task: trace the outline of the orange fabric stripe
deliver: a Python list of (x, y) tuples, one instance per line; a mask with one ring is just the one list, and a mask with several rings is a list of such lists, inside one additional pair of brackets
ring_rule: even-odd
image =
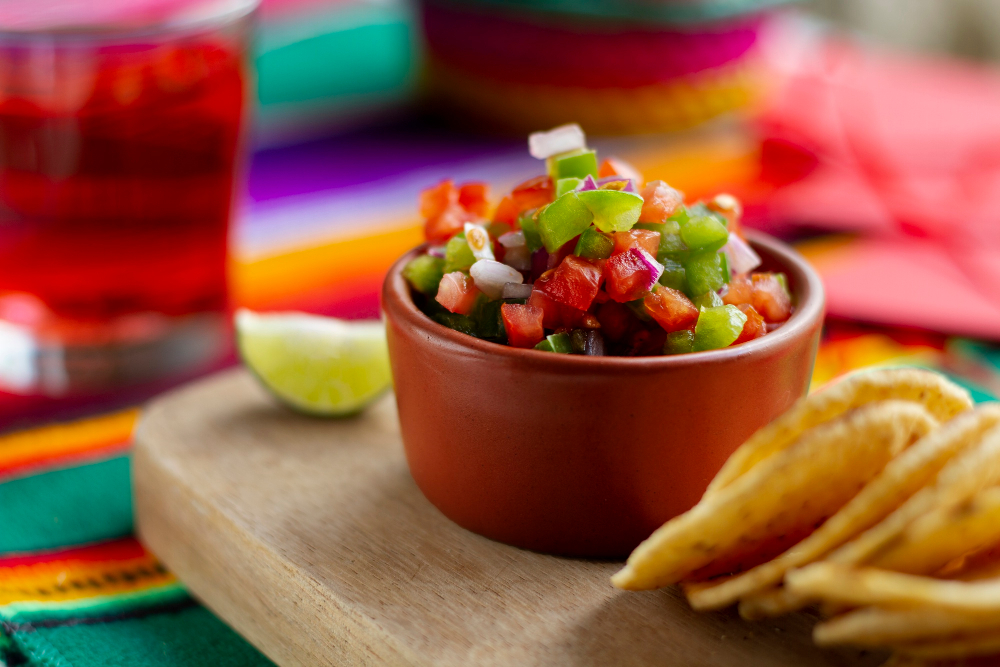
[(335, 292), (343, 285), (377, 285), (387, 270), (398, 257), (423, 241), (422, 226), (412, 221), (398, 227), (364, 236), (333, 241), (322, 245), (254, 260), (243, 261), (235, 260), (232, 269), (232, 294), (236, 305), (253, 309), (272, 309), (297, 296), (328, 290)]
[(67, 457), (86, 455), (128, 447), (139, 413), (137, 409), (124, 411), (73, 422), (42, 427), (0, 436), (0, 474), (17, 469)]

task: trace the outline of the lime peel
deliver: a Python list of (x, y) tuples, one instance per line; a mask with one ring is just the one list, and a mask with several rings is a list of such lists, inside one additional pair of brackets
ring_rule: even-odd
[(238, 348), (244, 363), (270, 392), (293, 409), (313, 415), (330, 416), (346, 416), (357, 413), (376, 399), (392, 385), (384, 323), (379, 321), (349, 321), (297, 312), (270, 313), (262, 314), (240, 308), (235, 315)]

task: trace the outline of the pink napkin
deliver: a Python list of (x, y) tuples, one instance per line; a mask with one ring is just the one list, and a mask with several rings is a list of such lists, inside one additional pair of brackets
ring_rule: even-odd
[(774, 188), (748, 208), (748, 224), (783, 234), (808, 229), (857, 233), (860, 238), (838, 251), (838, 260), (821, 269), (829, 295), (829, 314), (840, 317), (1000, 340), (1000, 71), (956, 62), (890, 54), (826, 37), (788, 45), (783, 58), (773, 59), (775, 90), (759, 123), (765, 136), (763, 176)]

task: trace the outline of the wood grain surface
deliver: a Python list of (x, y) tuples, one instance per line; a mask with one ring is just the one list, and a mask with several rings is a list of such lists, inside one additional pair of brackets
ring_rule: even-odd
[(296, 415), (276, 405), (244, 371), (228, 371), (164, 396), (149, 407), (139, 427), (133, 462), (136, 516), (139, 536), (200, 600), (280, 665), (811, 665), (876, 665), (885, 656), (847, 650), (817, 650), (810, 641), (814, 617), (800, 613), (774, 622), (744, 623), (735, 613), (695, 614), (675, 589), (631, 594), (614, 589), (607, 580), (620, 564), (557, 558), (512, 548), (469, 533), (450, 522), (425, 500), (408, 473), (391, 395), (356, 419), (329, 421)]

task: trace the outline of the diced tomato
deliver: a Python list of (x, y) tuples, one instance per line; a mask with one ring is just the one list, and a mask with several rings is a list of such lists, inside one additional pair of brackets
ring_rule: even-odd
[(637, 188), (642, 188), (642, 175), (634, 167), (622, 160), (612, 157), (604, 160), (599, 167), (598, 178), (605, 178), (611, 176), (620, 176), (624, 178), (632, 179)]
[(552, 178), (547, 175), (541, 175), (523, 182), (513, 189), (510, 196), (519, 209), (523, 211), (543, 206), (553, 201), (554, 190)]
[(603, 278), (601, 269), (587, 259), (572, 255), (567, 255), (553, 272), (549, 279), (538, 284), (538, 289), (544, 292), (546, 296), (560, 303), (582, 311), (587, 310), (591, 305), (598, 292)]
[(466, 315), (470, 313), (475, 305), (476, 300), (481, 292), (477, 289), (472, 279), (460, 271), (444, 274), (439, 284), (438, 292), (435, 298), (441, 305), (451, 312)]
[(507, 224), (513, 228), (517, 227), (518, 219), (521, 211), (510, 197), (506, 196), (499, 203), (493, 217), (494, 222)]
[(747, 316), (747, 320), (738, 338), (734, 341), (734, 345), (758, 338), (766, 334), (766, 326), (763, 317), (756, 311), (752, 305), (746, 304), (739, 304), (737, 307)]
[(453, 236), (463, 230), (465, 222), (472, 222), (478, 219), (474, 214), (466, 211), (456, 204), (447, 208), (441, 213), (426, 220), (424, 230), (427, 241), (431, 243), (445, 243)]
[(539, 176), (528, 180), (516, 186), (510, 194), (502, 199), (494, 214), (494, 221), (508, 223), (515, 227), (518, 219), (523, 212), (544, 206), (552, 201), (554, 192), (552, 180), (550, 176)]
[(527, 303), (543, 310), (543, 326), (548, 329), (571, 328), (579, 328), (585, 317), (586, 312), (563, 304), (551, 298), (544, 293), (543, 289), (545, 281), (540, 279), (535, 282), (535, 287)]
[(648, 327), (640, 326), (634, 329), (626, 339), (627, 349), (623, 352), (627, 356), (633, 356), (661, 354), (668, 332), (657, 326)]
[(452, 180), (447, 179), (432, 187), (423, 190), (420, 195), (420, 215), (425, 219), (439, 216), (450, 207), (459, 204), (459, 193)]
[(752, 302), (753, 286), (751, 279), (744, 275), (733, 277), (729, 283), (728, 290), (723, 298), (723, 303), (732, 305), (749, 304)]
[(541, 308), (532, 305), (510, 304), (505, 303), (501, 307), (501, 315), (507, 335), (509, 345), (522, 348), (532, 348), (544, 338), (543, 317), (543, 312)]
[(638, 319), (626, 305), (612, 301), (607, 301), (598, 308), (596, 315), (601, 326), (603, 337), (612, 342), (619, 342), (635, 325)]
[(634, 229), (622, 232), (613, 232), (614, 247), (613, 252), (614, 254), (625, 252), (632, 247), (638, 247), (644, 250), (654, 257), (658, 254), (660, 239), (660, 233), (655, 231), (639, 229)]
[[(607, 294), (604, 290), (599, 290), (598, 294), (595, 296), (594, 303), (601, 304), (608, 302), (610, 299)], [(603, 266), (602, 269), (603, 272)]]
[(754, 273), (752, 277), (753, 292), (752, 297), (752, 305), (763, 317), (766, 322), (772, 323), (786, 321), (791, 316), (791, 303), (790, 296), (776, 276), (772, 273)]
[(466, 210), (480, 217), (485, 217), (489, 206), (488, 200), (489, 194), (489, 186), (481, 182), (471, 182), (460, 185), (458, 196), (458, 203)]
[(605, 265), (606, 290), (611, 299), (620, 302), (631, 301), (643, 297), (648, 291), (646, 287), (650, 281), (650, 268), (633, 252), (625, 252), (612, 255)]
[(683, 194), (672, 188), (662, 181), (653, 181), (645, 185), (641, 193), (644, 201), (638, 222), (657, 223), (664, 223), (683, 203)]
[(645, 296), (643, 302), (646, 310), (653, 319), (668, 333), (690, 328), (696, 324), (699, 316), (699, 310), (684, 293), (658, 284), (654, 290)]

